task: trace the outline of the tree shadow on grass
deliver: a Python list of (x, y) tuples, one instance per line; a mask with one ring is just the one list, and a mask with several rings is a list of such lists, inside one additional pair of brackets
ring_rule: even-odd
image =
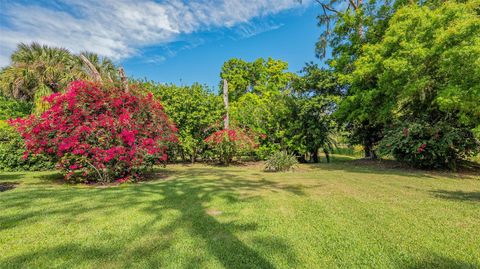
[(339, 161), (334, 161), (330, 163), (306, 164), (309, 168), (335, 172), (337, 171), (341, 171), (349, 173), (373, 174), (380, 175), (388, 175), (401, 176), (415, 178), (424, 178), (422, 179), (434, 178), (431, 174), (425, 171), (413, 169), (408, 169), (397, 167), (390, 167), (382, 165), (376, 161), (364, 161), (360, 162), (356, 160), (343, 160)]
[(42, 185), (46, 183), (49, 184), (66, 184), (69, 182), (65, 181), (65, 180), (64, 176), (60, 173), (55, 173), (51, 174), (47, 174), (37, 175), (33, 176), (40, 181), (37, 183), (28, 183), (31, 185)]
[[(256, 230), (259, 224), (253, 223), (241, 224), (220, 222), (213, 216), (208, 213), (208, 208), (204, 205), (214, 198), (220, 197), (230, 203), (240, 203), (252, 198), (240, 198), (237, 191), (257, 191), (263, 189), (280, 189), (284, 191), (291, 191), (291, 188), (286, 188), (270, 181), (265, 180), (257, 181), (243, 180), (234, 174), (224, 173), (219, 180), (218, 178), (215, 182), (210, 182), (191, 184), (179, 179), (166, 182), (162, 188), (158, 188), (157, 185), (146, 185), (140, 188), (136, 188), (135, 191), (146, 193), (161, 193), (164, 199), (162, 204), (163, 208), (172, 209), (183, 213), (178, 221), (184, 224), (189, 222), (191, 228), (191, 232), (193, 236), (201, 238), (206, 241), (209, 252), (215, 255), (225, 268), (275, 268), (270, 262), (236, 237), (236, 233), (244, 231)], [(207, 173), (211, 174), (211, 170), (196, 169), (195, 175)], [(154, 214), (158, 209), (155, 206), (145, 209), (151, 213)], [(295, 191), (296, 195), (301, 192)], [(286, 250), (282, 248), (282, 253)]]
[(399, 267), (410, 269), (475, 269), (479, 268), (480, 264), (476, 264), (447, 257), (442, 256), (437, 254), (430, 254), (422, 259), (414, 260), (410, 260), (405, 264)]
[(14, 189), (19, 183), (17, 182), (1, 182), (0, 185), (0, 192), (2, 192)]
[[(75, 251), (82, 242), (69, 242), (66, 246), (59, 242), (58, 247), (48, 247), (40, 251), (33, 251), (8, 258), (5, 262), (14, 267), (26, 266), (47, 258), (60, 261), (60, 267), (69, 266), (71, 259), (81, 261), (86, 260), (94, 263), (98, 260), (109, 263), (108, 257), (117, 256), (120, 249), (128, 248), (142, 238), (163, 235), (172, 235), (179, 228), (186, 229), (191, 236), (203, 242), (205, 250), (211, 254), (226, 268), (275, 268), (271, 261), (258, 252), (262, 250), (283, 257), (287, 255), (287, 262), (293, 267), (296, 263), (296, 257), (287, 244), (274, 236), (256, 238), (251, 243), (241, 240), (238, 236), (261, 228), (259, 223), (235, 220), (236, 212), (228, 212), (228, 221), (222, 218), (222, 212), (213, 215), (208, 204), (214, 200), (222, 199), (226, 204), (246, 204), (257, 199), (261, 199), (261, 191), (291, 192), (295, 195), (303, 195), (299, 187), (284, 185), (268, 180), (249, 180), (230, 170), (206, 168), (191, 168), (181, 171), (168, 171), (169, 178), (140, 184), (113, 187), (105, 189), (93, 188), (58, 187), (51, 189), (36, 188), (24, 191), (21, 195), (11, 195), (3, 197), (1, 201), (6, 205), (30, 210), (22, 210), (16, 215), (0, 216), (0, 231), (21, 226), (27, 223), (34, 223), (46, 218), (59, 219), (66, 221), (84, 216), (88, 222), (89, 212), (101, 210), (102, 214), (114, 218), (122, 210), (140, 210), (153, 217), (151, 221), (136, 229), (135, 237), (121, 239), (121, 246), (99, 249), (82, 246), (81, 250)], [(158, 242), (147, 241), (152, 245), (143, 244), (122, 254), (123, 267), (133, 266), (136, 259), (140, 259), (145, 266), (161, 266), (162, 262), (158, 257), (158, 251), (172, 251), (169, 247), (175, 238), (161, 237)], [(173, 219), (163, 228), (154, 228), (162, 219), (167, 211), (179, 212), (179, 216)], [(57, 206), (44, 207), (40, 206), (45, 200)], [(94, 206), (84, 207), (84, 201), (95, 201)], [(189, 257), (195, 262), (199, 258)], [(246, 192), (252, 195), (241, 195)], [(90, 255), (93, 251), (98, 254)]]
[(0, 174), (0, 181), (6, 181), (19, 180), (24, 177), (24, 174)]
[(449, 178), (472, 179), (480, 179), (480, 166), (473, 168), (473, 167), (462, 169), (458, 172), (454, 172), (443, 169), (437, 170), (428, 170), (416, 168), (397, 161), (381, 159), (377, 160), (356, 159), (340, 157), (332, 157), (332, 163), (307, 164), (311, 167), (329, 171), (343, 171), (351, 173), (371, 173), (389, 175), (405, 176), (413, 178), (432, 179), (439, 176)]
[(436, 190), (434, 191), (429, 191), (436, 197), (450, 200), (463, 201), (467, 201), (480, 202), (480, 192), (474, 192), (454, 191), (440, 190)]

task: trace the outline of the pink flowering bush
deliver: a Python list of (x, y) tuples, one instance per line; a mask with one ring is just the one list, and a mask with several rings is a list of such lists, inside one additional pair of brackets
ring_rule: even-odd
[(251, 150), (257, 146), (255, 142), (254, 135), (250, 133), (245, 130), (239, 129), (230, 129), (226, 130), (221, 130), (217, 131), (205, 139), (205, 142), (212, 148), (214, 152), (218, 157), (220, 162), (226, 165), (230, 164), (234, 156), (238, 153), (242, 151), (246, 151)]
[(450, 123), (441, 121), (433, 124), (428, 122), (406, 122), (386, 132), (379, 146), (381, 155), (392, 156), (397, 160), (422, 168), (448, 168), (455, 171), (459, 165), (470, 157), (476, 155), (480, 149), (480, 143), (475, 137), (472, 131), (467, 128), (463, 128), (458, 126), (454, 126)]
[(165, 162), (167, 158), (166, 152), (168, 145), (177, 141), (176, 134), (176, 128), (164, 112), (162, 105), (149, 94), (145, 96), (138, 94), (126, 93), (119, 89), (112, 87), (101, 87), (89, 82), (81, 81), (75, 81), (70, 84), (66, 92), (62, 94), (56, 93), (46, 98), (50, 108), (39, 116), (32, 115), (27, 118), (11, 120), (10, 124), (16, 128), (25, 140), (27, 150), (24, 155), (25, 159), (30, 155), (43, 154), (55, 158), (57, 165), (65, 174), (66, 179), (78, 179), (86, 181), (96, 181), (105, 182), (134, 180), (138, 179), (142, 170), (155, 164)]

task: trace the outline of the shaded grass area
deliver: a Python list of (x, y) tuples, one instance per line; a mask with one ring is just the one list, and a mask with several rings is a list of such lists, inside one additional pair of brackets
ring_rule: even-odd
[(108, 187), (60, 184), (55, 172), (0, 174), (0, 184), (15, 183), (14, 188), (0, 192), (0, 268), (250, 268), (480, 268), (480, 176), (473, 174), (436, 173), (372, 166), (337, 157), (332, 164), (302, 165), (294, 172), (280, 173), (263, 173), (260, 164), (247, 166), (221, 167), (198, 165), (174, 165), (157, 171), (158, 175), (143, 183)]

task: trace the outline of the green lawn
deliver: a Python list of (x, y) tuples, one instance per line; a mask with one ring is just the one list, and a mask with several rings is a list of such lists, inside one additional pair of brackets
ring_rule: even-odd
[[(172, 165), (158, 171), (157, 179), (142, 183), (107, 187), (61, 184), (54, 172), (32, 173), (1, 173), (0, 180), (4, 191), (0, 193), (0, 268), (256, 268), (480, 268), (480, 176), (399, 170), (360, 165), (350, 161), (338, 161), (332, 164), (302, 165), (294, 172), (280, 173), (262, 173), (260, 165), (238, 166), (225, 168), (201, 165), (186, 166)], [(13, 189), (5, 190), (8, 182), (17, 182)]]

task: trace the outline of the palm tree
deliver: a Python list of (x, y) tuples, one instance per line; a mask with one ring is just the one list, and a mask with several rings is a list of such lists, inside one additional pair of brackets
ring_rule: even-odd
[(37, 91), (44, 92), (56, 92), (63, 88), (66, 84), (79, 76), (78, 69), (75, 58), (68, 50), (61, 48), (56, 48), (40, 45), (36, 42), (29, 45), (21, 43), (11, 57), (12, 64), (4, 69), (0, 72), (0, 87), (4, 95), (23, 100), (29, 101), (33, 101)]
[(58, 92), (65, 88), (69, 82), (77, 79), (94, 80), (97, 73), (100, 77), (96, 80), (102, 80), (108, 82), (119, 82), (120, 80), (116, 67), (110, 59), (106, 58), (102, 58), (93, 53), (85, 52), (78, 56), (73, 54), (68, 50), (63, 48), (51, 47), (34, 43), (28, 44), (20, 43), (17, 49), (11, 56), (12, 64), (0, 71), (0, 90), (5, 95), (17, 99), (29, 101), (34, 101), (37, 95), (43, 95), (49, 92)]
[(68, 50), (63, 48), (51, 47), (34, 43), (28, 44), (20, 43), (17, 49), (11, 56), (12, 64), (0, 71), (0, 93), (6, 96), (35, 103), (35, 110), (38, 114), (48, 108), (43, 101), (43, 97), (55, 92), (63, 90), (71, 81), (79, 79), (101, 82), (114, 82), (119, 83), (121, 79), (112, 61), (106, 57), (101, 58), (96, 54), (88, 52), (84, 52), (79, 55), (74, 55)]

